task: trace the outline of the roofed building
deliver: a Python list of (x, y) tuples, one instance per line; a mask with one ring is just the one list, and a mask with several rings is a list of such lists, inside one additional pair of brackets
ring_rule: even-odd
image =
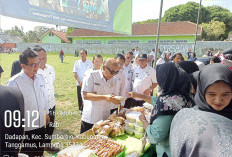
[(67, 39), (66, 35), (66, 32), (51, 30), (49, 30), (41, 36), (40, 39), (42, 43), (72, 43)]
[(16, 43), (20, 43), (23, 41), (18, 37), (13, 36), (2, 34), (0, 34), (0, 52), (3, 52), (14, 51), (12, 50), (16, 48)]
[[(84, 29), (77, 29), (71, 32), (67, 37), (72, 39), (72, 43), (75, 44), (115, 44), (144, 43), (155, 43), (156, 39), (158, 23), (149, 23), (145, 24), (133, 24), (132, 27), (132, 35), (129, 36), (127, 35), (116, 33), (100, 31)], [(195, 38), (196, 30), (196, 24), (188, 21), (184, 21), (180, 22), (171, 22), (161, 23), (160, 28), (160, 35), (159, 39), (160, 43), (193, 43)], [(202, 31), (202, 27), (198, 25), (198, 29), (197, 38), (201, 38)]]

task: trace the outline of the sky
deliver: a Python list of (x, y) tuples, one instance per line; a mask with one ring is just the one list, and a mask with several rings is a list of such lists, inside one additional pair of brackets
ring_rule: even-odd
[[(132, 0), (132, 22), (143, 21), (147, 20), (148, 19), (155, 19), (159, 18), (160, 2), (160, 0)], [(51, 27), (55, 28), (55, 25), (51, 25), (43, 23), (34, 22), (25, 20), (21, 20), (0, 15), (0, 28), (4, 30), (10, 29), (16, 25), (20, 28), (23, 27), (23, 31), (26, 32), (33, 29), (36, 26), (44, 26)], [(229, 9), (232, 13), (232, 0), (202, 0), (202, 4), (203, 6), (207, 6), (218, 5), (224, 8)], [(163, 7), (162, 16), (163, 16), (165, 11), (168, 9), (177, 5), (184, 4), (190, 1), (198, 2), (199, 4), (200, 0), (163, 0)], [(63, 28), (67, 28), (65, 27), (60, 27)]]

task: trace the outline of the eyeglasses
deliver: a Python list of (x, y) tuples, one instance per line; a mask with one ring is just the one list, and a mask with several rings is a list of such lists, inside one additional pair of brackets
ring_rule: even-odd
[(111, 75), (115, 75), (119, 73), (119, 71), (114, 71), (112, 70), (106, 66), (105, 66), (109, 71)]
[(36, 68), (38, 65), (39, 67), (41, 63), (39, 62), (37, 63), (33, 63), (29, 65), (30, 64), (25, 64), (28, 66), (32, 66), (30, 67)]

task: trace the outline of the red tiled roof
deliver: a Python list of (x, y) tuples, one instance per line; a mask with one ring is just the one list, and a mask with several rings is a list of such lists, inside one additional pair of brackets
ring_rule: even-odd
[(107, 32), (94, 30), (84, 29), (79, 29), (79, 28), (71, 32), (68, 36), (68, 37), (79, 36), (125, 36), (122, 34), (110, 32)]
[[(160, 28), (160, 35), (191, 35), (195, 34), (196, 30), (196, 24), (188, 21), (184, 21), (180, 22), (171, 22), (161, 23)], [(157, 31), (158, 23), (150, 23), (146, 24), (133, 24), (132, 27), (132, 36), (142, 36), (157, 35)], [(68, 37), (81, 36), (126, 36), (126, 35), (115, 33), (100, 31), (84, 29), (76, 29), (68, 35)], [(201, 34), (202, 32), (202, 27), (200, 26), (198, 26), (198, 34)]]
[(66, 35), (66, 32), (59, 31), (51, 30), (49, 31), (55, 34), (55, 35), (61, 39), (66, 43), (72, 43), (67, 39)]

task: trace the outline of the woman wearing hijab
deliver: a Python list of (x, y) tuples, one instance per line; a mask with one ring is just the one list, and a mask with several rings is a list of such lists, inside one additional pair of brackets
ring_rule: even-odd
[(180, 53), (176, 53), (172, 56), (171, 60), (175, 63), (179, 63), (183, 61), (184, 59), (182, 54)]
[(184, 109), (179, 112), (174, 118), (172, 123), (170, 135), (170, 144), (172, 157), (177, 157), (184, 156), (188, 157), (193, 156), (208, 156), (212, 157), (229, 156), (232, 154), (232, 110), (232, 73), (230, 69), (224, 65), (217, 63), (208, 65), (199, 72), (198, 79), (198, 86), (195, 98), (195, 102), (198, 109)]
[(187, 107), (192, 107), (194, 103), (190, 96), (191, 84), (187, 74), (184, 71), (178, 64), (172, 63), (162, 64), (157, 66), (157, 81), (160, 86), (163, 90), (161, 95), (157, 98), (158, 97), (152, 97), (144, 95), (134, 92), (130, 92), (131, 97), (137, 97), (142, 99), (147, 102), (152, 104), (154, 107), (152, 112), (152, 116), (149, 124), (148, 122), (143, 114), (139, 117), (143, 124), (147, 134), (149, 140), (151, 144), (157, 144), (156, 147), (157, 156), (160, 157), (166, 156), (170, 157), (169, 144), (169, 132), (172, 119), (175, 114), (181, 109)]
[(194, 61), (183, 61), (179, 63), (178, 63), (184, 71), (188, 74), (198, 71), (199, 71), (199, 67), (197, 65)]
[[(161, 55), (159, 59), (157, 60), (156, 65), (156, 66), (162, 64), (167, 63), (171, 61), (171, 59), (169, 59), (171, 55), (171, 53), (167, 51), (164, 51)], [(157, 89), (157, 94), (160, 95), (162, 91), (162, 90), (158, 84)]]
[(216, 57), (218, 56), (214, 56), (210, 58), (210, 64), (216, 63), (220, 63), (221, 62), (220, 58)]
[(196, 92), (195, 93), (197, 86), (197, 82), (196, 78), (198, 75), (199, 68), (197, 64), (193, 61), (183, 61), (179, 63), (179, 64), (183, 70), (187, 73), (190, 79), (192, 85), (192, 89), (191, 92), (193, 97), (194, 97)]
[(159, 59), (157, 60), (156, 65), (157, 65), (170, 62), (171, 60), (170, 61), (171, 52), (165, 51), (161, 54), (161, 55)]

